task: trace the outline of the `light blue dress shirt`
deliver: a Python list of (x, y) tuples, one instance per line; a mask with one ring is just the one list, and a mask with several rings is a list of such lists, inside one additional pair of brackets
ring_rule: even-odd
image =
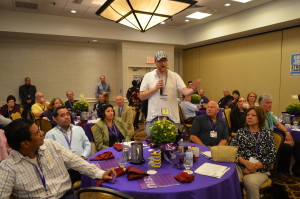
[[(70, 150), (76, 153), (77, 155), (85, 157), (86, 159), (89, 157), (91, 150), (91, 145), (84, 131), (80, 126), (70, 125), (70, 126), (67, 131), (64, 130), (58, 126), (54, 127), (54, 128), (47, 132), (45, 138), (48, 139), (52, 139), (58, 141), (61, 145)], [(71, 140), (71, 143), (70, 148), (68, 142), (70, 142)], [(71, 131), (72, 133), (72, 139), (71, 136)]]

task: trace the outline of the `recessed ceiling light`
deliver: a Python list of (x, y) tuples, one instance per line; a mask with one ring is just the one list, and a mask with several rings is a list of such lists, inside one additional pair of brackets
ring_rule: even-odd
[(187, 16), (185, 16), (189, 18), (200, 19), (210, 16), (212, 14), (200, 12), (196, 12), (191, 14)]
[(229, 3), (227, 3), (223, 6), (231, 6), (231, 4)]
[(231, 0), (234, 1), (242, 3), (246, 3), (251, 1), (253, 0)]
[(91, 41), (96, 43), (98, 41), (99, 40), (94, 39), (94, 40)]
[(165, 24), (165, 21), (164, 21), (159, 24)]
[(71, 10), (70, 13), (75, 14), (78, 12), (75, 10)]
[(185, 22), (189, 22), (191, 20), (187, 19), (186, 18)]

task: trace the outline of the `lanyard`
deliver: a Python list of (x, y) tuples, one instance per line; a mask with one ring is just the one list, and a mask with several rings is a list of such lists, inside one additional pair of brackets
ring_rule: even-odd
[(109, 127), (110, 132), (117, 138), (118, 141), (118, 133), (116, 128), (114, 124), (113, 123), (113, 128), (110, 128), (108, 124), (106, 122), (108, 129)]
[(43, 105), (39, 104), (39, 105), (42, 109), (44, 112), (46, 107), (44, 106), (46, 105)]
[(210, 119), (208, 119), (211, 129), (211, 130), (216, 131), (217, 129), (217, 122), (215, 127), (214, 130), (211, 122)]
[(258, 132), (257, 140), (255, 137), (253, 134), (253, 133), (250, 132), (251, 135), (255, 142), (255, 151), (257, 155), (259, 151), (259, 144), (260, 132)]
[(57, 125), (57, 127), (62, 133), (70, 149), (71, 149), (72, 137), (72, 126), (68, 127), (70, 128), (70, 141), (67, 135), (67, 131), (65, 131), (59, 127)]
[(40, 178), (45, 189), (47, 190), (46, 185), (46, 180), (43, 173), (42, 164), (40, 158), (40, 157), (37, 153), (36, 157), (37, 155), (38, 168), (37, 165), (33, 164), (37, 173), (38, 173), (38, 175)]

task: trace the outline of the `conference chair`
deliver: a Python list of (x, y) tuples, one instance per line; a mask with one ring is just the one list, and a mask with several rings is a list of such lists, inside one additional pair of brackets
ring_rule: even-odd
[(40, 129), (41, 130), (46, 134), (47, 132), (53, 128), (53, 127), (50, 121), (41, 119), (37, 119), (36, 118), (35, 123)]
[(260, 193), (262, 196), (266, 195), (267, 191), (268, 190), (272, 190), (273, 188), (273, 184), (274, 174), (275, 174), (278, 162), (278, 153), (281, 149), (282, 143), (283, 145), (284, 140), (283, 136), (279, 133), (277, 132), (273, 132), (273, 134), (275, 142), (276, 149), (277, 151), (276, 156), (275, 163), (271, 164), (269, 168), (271, 174), (265, 182), (259, 187), (260, 191)]
[(178, 107), (180, 118), (180, 122), (181, 128), (178, 129), (182, 132), (183, 132), (185, 137), (188, 137), (189, 135), (190, 128), (192, 127), (192, 124), (186, 124), (185, 121), (182, 109), (182, 108), (178, 103)]
[(107, 188), (99, 187), (85, 187), (87, 188), (82, 188), (77, 192), (78, 199), (99, 199), (97, 198), (106, 199), (134, 199), (133, 197), (115, 190)]
[[(91, 149), (90, 156), (96, 153), (97, 152), (95, 144), (95, 142), (90, 142), (91, 146)], [(92, 137), (93, 137), (95, 125), (92, 125), (91, 128)], [(94, 141), (94, 138), (93, 139)]]
[(227, 108), (223, 109), (223, 110), (225, 117), (226, 120), (228, 125), (228, 129), (230, 133), (230, 137), (228, 143), (229, 146), (230, 144), (230, 143), (235, 135), (236, 135), (236, 132), (231, 132), (231, 121), (230, 117), (231, 109), (232, 108)]

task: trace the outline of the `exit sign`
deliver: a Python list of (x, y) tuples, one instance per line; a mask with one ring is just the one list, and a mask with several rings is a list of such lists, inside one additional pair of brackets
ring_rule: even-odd
[(154, 58), (152, 57), (147, 57), (146, 59), (146, 63), (154, 63)]

